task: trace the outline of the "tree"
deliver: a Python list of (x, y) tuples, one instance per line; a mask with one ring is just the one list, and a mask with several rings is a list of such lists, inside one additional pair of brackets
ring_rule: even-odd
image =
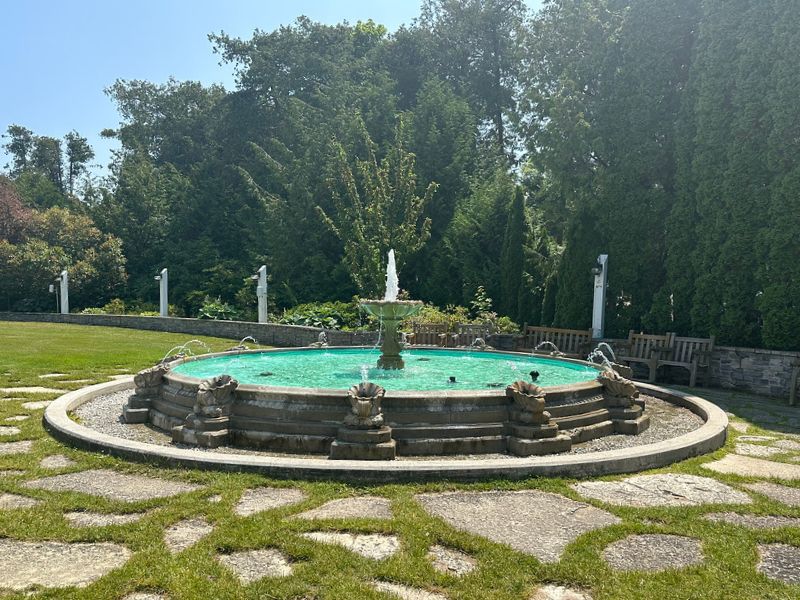
[[(29, 210), (17, 211), (11, 218), (24, 220), (23, 224), (17, 223), (10, 228), (17, 233), (5, 239), (0, 238), (0, 306), (7, 310), (52, 310), (53, 300), (47, 288), (62, 269), (69, 268), (71, 301), (74, 307), (96, 306), (104, 304), (122, 291), (126, 278), (125, 261), (119, 240), (98, 230), (89, 218), (64, 208), (55, 207), (45, 211)], [(14, 189), (3, 186), (4, 196), (12, 195), (12, 205)]]
[(524, 265), (524, 250), (527, 228), (525, 217), (524, 195), (522, 190), (518, 187), (508, 207), (508, 218), (505, 230), (500, 261), (500, 299), (498, 303), (498, 309), (501, 314), (507, 315), (517, 321), (521, 321), (520, 296), (523, 281)]
[(65, 135), (65, 150), (67, 162), (67, 190), (71, 196), (74, 192), (74, 187), (78, 177), (87, 170), (87, 164), (94, 156), (94, 152), (85, 137), (80, 136), (77, 132), (73, 130)]
[(759, 232), (760, 261), (758, 267), (758, 277), (762, 292), (756, 301), (763, 320), (762, 339), (766, 347), (789, 350), (800, 349), (797, 333), (800, 329), (800, 263), (797, 256), (797, 236), (800, 229), (800, 217), (797, 207), (800, 196), (800, 114), (792, 108), (800, 92), (800, 78), (796, 66), (796, 58), (800, 50), (800, 17), (792, 0), (781, 0), (775, 3), (773, 40), (769, 78), (772, 84), (766, 91), (766, 104), (770, 115), (771, 129), (767, 138), (767, 151), (768, 167), (772, 176), (769, 189), (770, 201), (765, 227)]
[(7, 178), (0, 176), (0, 240), (6, 240), (13, 244), (17, 244), (23, 238), (26, 227), (31, 215), (31, 211), (24, 205), (12, 182)]
[(361, 295), (375, 297), (383, 288), (385, 257), (390, 249), (396, 249), (399, 272), (406, 261), (423, 247), (430, 235), (431, 219), (423, 217), (424, 208), (434, 195), (438, 184), (431, 182), (422, 196), (417, 195), (414, 166), (415, 158), (404, 146), (403, 120), (399, 120), (394, 143), (383, 160), (377, 160), (375, 145), (360, 117), (355, 118), (355, 127), (363, 147), (364, 159), (356, 159), (352, 165), (345, 147), (337, 140), (331, 141), (330, 188), (335, 212), (327, 212), (319, 206), (318, 210), (323, 222), (344, 244), (344, 260)]
[(526, 13), (525, 4), (520, 0), (425, 0), (418, 25), (431, 32), (431, 39), (434, 45), (433, 59), (437, 73), (444, 79), (454, 83), (472, 103), (476, 114), (485, 119), (487, 136), (500, 152), (512, 152), (511, 137), (507, 130), (507, 123), (516, 111), (519, 66), (522, 58), (522, 28)]
[(13, 162), (10, 169), (9, 174), (11, 178), (16, 178), (27, 168), (33, 147), (33, 133), (31, 130), (19, 125), (12, 124), (8, 126), (7, 133), (1, 136), (10, 140), (2, 146), (11, 157)]

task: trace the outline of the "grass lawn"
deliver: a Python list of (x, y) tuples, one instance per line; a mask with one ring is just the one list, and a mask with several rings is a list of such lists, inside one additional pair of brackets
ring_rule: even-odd
[[(574, 480), (560, 479), (497, 480), (474, 484), (449, 483), (355, 486), (342, 483), (276, 480), (257, 475), (158, 468), (77, 450), (54, 441), (41, 427), (42, 410), (22, 408), (24, 401), (54, 399), (57, 395), (0, 392), (0, 426), (17, 426), (21, 432), (0, 437), (1, 442), (34, 440), (30, 452), (0, 456), (0, 494), (14, 494), (42, 500), (36, 507), (0, 511), (0, 538), (31, 541), (114, 542), (126, 546), (133, 554), (125, 564), (84, 588), (35, 588), (34, 598), (122, 598), (135, 591), (160, 593), (168, 599), (215, 598), (392, 599), (370, 585), (378, 579), (435, 592), (452, 599), (527, 599), (545, 582), (583, 590), (594, 599), (767, 599), (800, 598), (800, 587), (778, 583), (757, 572), (757, 544), (780, 542), (800, 547), (800, 527), (759, 530), (705, 520), (703, 514), (719, 512), (800, 517), (800, 507), (791, 507), (751, 492), (753, 504), (657, 508), (622, 507), (584, 498), (570, 487)], [(188, 340), (188, 335), (69, 325), (0, 322), (0, 388), (35, 386), (75, 389), (154, 364), (171, 348)], [(544, 490), (596, 506), (621, 518), (621, 523), (583, 534), (568, 546), (558, 562), (546, 563), (499, 543), (454, 528), (427, 513), (413, 497), (416, 493), (457, 489), (478, 490)], [(24, 482), (51, 475), (99, 468), (200, 484), (200, 490), (164, 499), (125, 502), (77, 493), (26, 488)], [(671, 534), (700, 539), (705, 559), (697, 566), (655, 573), (613, 571), (602, 559), (603, 548), (631, 534)], [(731, 420), (750, 424), (747, 434), (785, 437), (792, 432), (792, 411), (777, 401), (717, 390), (698, 392), (736, 415)], [(219, 554), (274, 547), (292, 559), (293, 575), (286, 577), (267, 577), (245, 585), (216, 559)], [(333, 499), (370, 494), (391, 499), (392, 519), (342, 519), (314, 521), (289, 518)], [(370, 560), (338, 546), (319, 543), (299, 535), (310, 530), (392, 534), (400, 538), (401, 550), (386, 560)], [(261, 486), (290, 487), (305, 491), (306, 501), (242, 517), (233, 510), (245, 490)], [(759, 479), (717, 474), (699, 466), (733, 451), (739, 432), (730, 430), (726, 447), (710, 455), (687, 460), (656, 472), (673, 472), (712, 477), (737, 489)], [(163, 540), (165, 530), (182, 519), (204, 517), (215, 529), (193, 546), (175, 555), (169, 552)], [(461, 578), (435, 571), (425, 554), (433, 543), (466, 552), (477, 561), (477, 568)], [(122, 513), (146, 511), (146, 516), (135, 523), (98, 527), (75, 527), (62, 516), (71, 511)], [(76, 464), (60, 469), (43, 469), (39, 461), (54, 454), (71, 458)], [(214, 352), (234, 345), (230, 340), (201, 338)], [(29, 592), (2, 592), (4, 574), (0, 571), (0, 598), (30, 597)], [(788, 451), (769, 459), (790, 462), (798, 456)], [(5, 421), (18, 415), (31, 415), (27, 420)], [(39, 378), (56, 372), (65, 376)], [(781, 482), (799, 488), (800, 482)], [(220, 502), (208, 501), (219, 494)]]

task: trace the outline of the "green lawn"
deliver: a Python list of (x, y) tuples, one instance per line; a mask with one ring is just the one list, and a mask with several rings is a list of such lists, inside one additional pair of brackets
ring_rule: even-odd
[[(545, 581), (583, 589), (595, 599), (647, 599), (800, 598), (800, 586), (789, 586), (768, 579), (756, 571), (758, 543), (782, 542), (800, 547), (800, 528), (757, 530), (703, 520), (704, 513), (732, 510), (742, 513), (800, 516), (800, 511), (752, 493), (753, 505), (707, 505), (685, 508), (625, 508), (583, 498), (568, 486), (574, 480), (546, 479), (458, 484), (451, 483), (357, 486), (340, 483), (275, 480), (256, 475), (206, 472), (152, 467), (74, 449), (52, 440), (41, 426), (41, 411), (22, 408), (23, 401), (54, 399), (56, 395), (0, 393), (0, 425), (20, 427), (20, 434), (2, 437), (2, 441), (35, 440), (32, 452), (0, 457), (0, 470), (20, 470), (20, 475), (0, 475), (0, 493), (14, 493), (44, 500), (31, 509), (0, 510), (0, 536), (20, 540), (109, 541), (126, 545), (134, 554), (126, 564), (85, 588), (40, 589), (36, 598), (121, 598), (134, 591), (157, 591), (171, 599), (312, 598), (322, 599), (391, 598), (368, 585), (378, 579), (436, 591), (452, 599), (524, 599)], [(587, 533), (568, 546), (559, 562), (546, 564), (506, 546), (456, 529), (427, 514), (412, 497), (418, 492), (454, 489), (533, 489), (549, 491), (592, 504), (622, 518), (621, 524)], [(67, 384), (38, 376), (54, 372), (98, 383), (123, 372), (134, 372), (159, 360), (169, 349), (190, 339), (186, 335), (81, 326), (0, 322), (0, 388), (34, 384), (72, 390), (90, 383)], [(57, 473), (89, 469), (102, 468), (202, 484), (202, 490), (165, 499), (128, 503), (76, 493), (35, 490), (21, 486), (25, 481)], [(600, 558), (608, 544), (634, 533), (669, 533), (701, 539), (706, 560), (699, 566), (653, 574), (615, 572)], [(257, 548), (278, 548), (294, 561), (294, 574), (285, 578), (266, 578), (245, 586), (214, 559), (217, 554)], [(370, 493), (391, 498), (394, 518), (384, 521), (357, 519), (312, 522), (285, 518), (331, 499)], [(770, 428), (789, 433), (792, 414), (777, 401), (713, 390), (705, 395), (733, 413), (749, 415), (752, 423), (747, 435), (766, 433)], [(299, 533), (320, 530), (396, 534), (401, 540), (401, 551), (387, 560), (373, 561), (341, 548), (306, 540)], [(244, 517), (237, 516), (232, 509), (245, 489), (264, 485), (297, 487), (309, 494), (305, 502)], [(164, 530), (179, 520), (203, 515), (216, 529), (190, 549), (172, 556), (163, 543)], [(479, 566), (461, 579), (435, 571), (426, 558), (427, 549), (435, 542), (473, 555)], [(72, 527), (62, 514), (69, 511), (126, 512), (146, 510), (151, 512), (135, 524), (84, 528)], [(686, 473), (715, 478), (734, 487), (756, 479), (715, 474), (699, 465), (722, 457), (734, 447), (730, 438), (725, 448), (710, 455), (684, 461), (661, 471)], [(75, 466), (57, 471), (40, 468), (40, 459), (58, 453), (77, 461)], [(232, 346), (230, 340), (202, 338), (213, 351)], [(6, 423), (7, 416), (31, 414), (28, 420)], [(29, 597), (27, 593), (0, 593), (0, 597)], [(223, 501), (211, 504), (208, 498), (219, 493)], [(769, 414), (770, 425), (760, 419)]]

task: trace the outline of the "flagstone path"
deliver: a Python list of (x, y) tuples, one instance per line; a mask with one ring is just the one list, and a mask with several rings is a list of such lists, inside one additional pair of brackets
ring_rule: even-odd
[(421, 494), (415, 497), (429, 513), (439, 517), (452, 526), (489, 539), (495, 542), (506, 544), (519, 551), (535, 556), (545, 562), (556, 562), (568, 544), (585, 532), (622, 522), (619, 518), (603, 510), (551, 493), (532, 490), (508, 492), (452, 492)]
[(102, 470), (90, 470), (49, 477), (30, 481), (25, 483), (25, 487), (55, 491), (73, 491), (102, 497), (112, 500), (118, 500), (130, 502), (168, 497), (201, 489), (197, 485), (174, 481), (142, 476), (124, 474), (106, 469)]
[(603, 552), (603, 558), (613, 569), (624, 571), (644, 571), (655, 572), (670, 569), (678, 569), (702, 563), (703, 557), (700, 540), (675, 535), (651, 534), (629, 536), (608, 546)]

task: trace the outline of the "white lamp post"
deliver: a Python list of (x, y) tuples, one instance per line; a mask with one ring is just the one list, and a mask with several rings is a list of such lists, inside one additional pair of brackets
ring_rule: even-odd
[(593, 339), (599, 339), (604, 337), (604, 320), (608, 272), (607, 261), (608, 263), (608, 254), (602, 254), (598, 256), (596, 265), (591, 271), (594, 276), (594, 291), (592, 321), (592, 335)]
[(258, 270), (256, 274), (251, 277), (251, 279), (257, 281), (257, 289), (256, 291), (258, 303), (258, 323), (268, 323), (268, 314), (267, 293), (268, 289), (267, 278), (267, 270), (266, 265), (262, 265)]
[(159, 282), (160, 300), (160, 317), (168, 317), (168, 270), (164, 267), (154, 279)]
[(69, 314), (69, 299), (68, 294), (69, 280), (67, 270), (63, 269), (56, 281), (59, 282), (60, 292), (60, 314)]

